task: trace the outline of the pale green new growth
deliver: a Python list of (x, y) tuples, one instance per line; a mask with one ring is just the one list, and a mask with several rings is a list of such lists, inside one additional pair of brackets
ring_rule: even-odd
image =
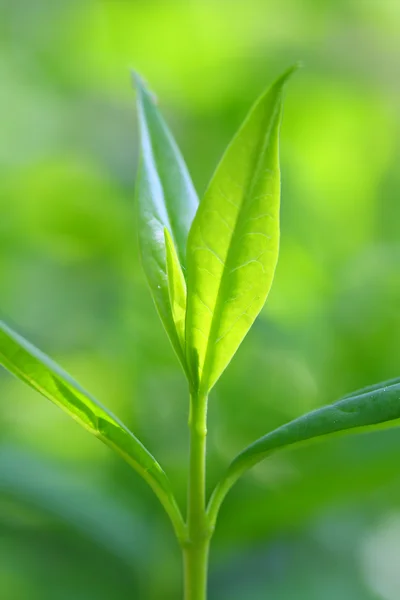
[(0, 364), (61, 408), (79, 423), (122, 456), (151, 486), (170, 518), (184, 555), (185, 600), (206, 600), (208, 550), (220, 507), (227, 493), (242, 474), (275, 451), (333, 435), (394, 426), (400, 422), (400, 378), (358, 390), (336, 403), (316, 410), (278, 428), (253, 443), (235, 458), (215, 489), (206, 510), (206, 447), (208, 394), (232, 358), (262, 307), (271, 288), (279, 252), (280, 171), (279, 162), (279, 133), (284, 85), (296, 66), (283, 74), (256, 103), (224, 155), (200, 205), (182, 157), (155, 104), (153, 96), (144, 87), (139, 77), (135, 76), (141, 139), (141, 155), (137, 181), (138, 224), (140, 248), (143, 265), (157, 310), (187, 377), (190, 390), (190, 447), (187, 514), (185, 523), (173, 494), (169, 480), (157, 461), (130, 431), (105, 408), (90, 396), (52, 361), (0, 321)]
[(166, 252), (166, 260), (170, 302), (171, 306), (172, 314), (179, 340), (180, 341), (183, 354), (185, 353), (185, 338), (186, 298), (186, 283), (173, 241), (168, 230), (164, 229)]
[(285, 73), (257, 102), (234, 138), (221, 161), (196, 214), (189, 236), (187, 258), (188, 299), (186, 341), (187, 359), (192, 376), (202, 393), (208, 393), (230, 361), (264, 304), (272, 284), (279, 251), (280, 172), (279, 165), (279, 129), (281, 120), (283, 87), (294, 68)]

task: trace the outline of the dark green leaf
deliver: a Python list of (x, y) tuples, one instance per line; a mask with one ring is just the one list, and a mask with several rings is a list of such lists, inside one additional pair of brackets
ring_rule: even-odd
[(391, 385), (381, 384), (373, 387), (372, 391), (344, 398), (334, 404), (323, 407), (290, 422), (269, 433), (252, 444), (237, 456), (231, 464), (227, 472), (217, 487), (210, 502), (209, 512), (211, 520), (214, 524), (221, 503), (229, 490), (243, 473), (275, 451), (290, 446), (321, 439), (334, 434), (345, 434), (382, 428), (394, 427), (400, 424), (400, 382)]
[(375, 384), (370, 385), (359, 389), (351, 393), (344, 396), (343, 399), (361, 395), (370, 392), (391, 386), (395, 384), (400, 384), (400, 377), (398, 378), (393, 378), (389, 380)]

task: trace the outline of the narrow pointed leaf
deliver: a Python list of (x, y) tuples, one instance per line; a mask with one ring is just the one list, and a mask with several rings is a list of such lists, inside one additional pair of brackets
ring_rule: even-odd
[(176, 329), (180, 342), (183, 354), (185, 350), (185, 329), (186, 307), (186, 283), (171, 235), (167, 229), (163, 230), (165, 236), (166, 254), (167, 274), (168, 278), (169, 292), (172, 314)]
[(141, 154), (136, 189), (139, 218), (139, 241), (143, 266), (159, 314), (175, 350), (183, 365), (185, 360), (175, 326), (170, 303), (166, 268), (166, 255), (164, 235), (164, 229), (168, 228), (176, 248), (180, 264), (185, 268), (187, 236), (199, 202), (185, 164), (174, 140), (156, 106), (153, 96), (144, 86), (139, 77), (135, 76), (141, 143)]
[(389, 380), (375, 384), (370, 385), (359, 389), (351, 393), (345, 395), (342, 399), (349, 398), (354, 396), (358, 396), (366, 393), (371, 392), (394, 385), (395, 384), (400, 384), (400, 377), (396, 378), (393, 378)]
[(282, 108), (282, 97), (284, 84), (294, 69), (292, 68), (279, 78), (254, 106), (225, 153), (199, 207), (189, 235), (188, 246), (188, 301), (186, 335), (187, 358), (193, 378), (204, 395), (210, 390), (226, 367), (263, 306), (272, 284), (279, 251), (280, 172), (279, 165), (279, 132)]
[(123, 457), (147, 482), (152, 488), (160, 500), (173, 522), (178, 522), (179, 510), (176, 505), (169, 480), (156, 460), (126, 426), (122, 423), (97, 401), (86, 392), (66, 373), (48, 357), (12, 330), (0, 320), (0, 365), (68, 413), (72, 418)]
[(400, 383), (389, 385), (384, 384), (373, 386), (372, 391), (368, 391), (359, 395), (346, 397), (335, 403), (313, 411), (288, 423), (269, 433), (252, 444), (237, 456), (231, 464), (224, 477), (218, 485), (210, 502), (209, 511), (211, 521), (215, 523), (216, 518), (220, 505), (229, 490), (243, 473), (276, 451), (288, 447), (326, 438), (333, 435), (346, 434), (392, 427), (400, 425)]

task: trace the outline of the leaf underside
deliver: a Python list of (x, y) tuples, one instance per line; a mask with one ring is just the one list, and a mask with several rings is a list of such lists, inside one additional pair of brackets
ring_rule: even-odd
[(188, 233), (198, 205), (198, 199), (184, 161), (174, 140), (156, 106), (154, 98), (145, 87), (139, 77), (135, 75), (141, 144), (141, 153), (136, 186), (139, 240), (142, 263), (157, 310), (173, 346), (185, 370), (185, 358), (175, 324), (171, 306), (168, 286), (164, 229), (168, 230), (175, 245), (179, 262), (184, 272), (186, 264), (186, 249)]
[(355, 396), (359, 396), (371, 392), (381, 390), (396, 384), (400, 384), (400, 377), (396, 378), (393, 378), (389, 380), (375, 384), (374, 384), (358, 389), (355, 391), (345, 395), (341, 400)]
[(250, 446), (236, 458), (231, 467), (233, 470), (255, 464), (267, 456), (272, 450), (333, 434), (350, 433), (357, 429), (363, 430), (371, 428), (397, 426), (400, 418), (400, 384), (394, 384), (355, 396), (351, 396), (307, 414), (279, 428), (263, 437)]
[(295, 68), (292, 68), (279, 78), (275, 83), (257, 102), (228, 148), (220, 163), (195, 216), (188, 238), (187, 271), (188, 299), (186, 329), (187, 360), (194, 380), (202, 394), (206, 394), (213, 386), (231, 359), (264, 304), (272, 283), (279, 252), (279, 209), (280, 199), (279, 132), (282, 108), (283, 85)]
[(383, 429), (400, 425), (400, 383), (384, 383), (368, 387), (369, 391), (349, 395), (335, 403), (313, 411), (290, 422), (267, 434), (249, 446), (236, 457), (229, 467), (225, 475), (218, 485), (210, 501), (209, 510), (214, 520), (221, 504), (228, 491), (242, 474), (277, 450), (327, 438), (334, 435), (341, 435), (365, 431)]

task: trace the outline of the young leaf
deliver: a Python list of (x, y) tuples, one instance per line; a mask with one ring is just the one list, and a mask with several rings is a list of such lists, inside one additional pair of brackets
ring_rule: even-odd
[(55, 363), (31, 344), (9, 328), (6, 324), (0, 321), (0, 364), (10, 372), (47, 398), (66, 412), (76, 421), (123, 457), (150, 485), (170, 517), (176, 529), (182, 528), (181, 515), (175, 501), (169, 480), (156, 460), (133, 434), (115, 417), (104, 407), (86, 392), (66, 373)]
[(349, 396), (331, 405), (326, 406), (311, 412), (288, 423), (269, 433), (252, 444), (239, 454), (230, 465), (225, 475), (216, 488), (210, 501), (208, 510), (211, 523), (215, 524), (218, 511), (223, 500), (228, 492), (237, 480), (243, 473), (275, 451), (290, 446), (298, 445), (302, 443), (320, 439), (335, 434), (345, 434), (397, 426), (400, 424), (400, 383), (389, 385), (384, 384), (373, 386), (373, 390), (354, 396)]
[(185, 328), (186, 306), (186, 283), (171, 235), (167, 229), (164, 230), (166, 253), (166, 260), (170, 302), (173, 318), (183, 353), (185, 352)]
[(140, 247), (143, 266), (158, 312), (175, 350), (185, 369), (185, 358), (175, 326), (171, 308), (166, 270), (166, 253), (163, 229), (167, 228), (176, 247), (179, 262), (185, 269), (186, 261), (186, 249), (188, 232), (198, 205), (198, 199), (185, 164), (173, 138), (161, 116), (150, 93), (144, 86), (139, 77), (135, 75), (141, 140), (141, 155), (136, 187), (139, 218), (138, 226)]
[(264, 304), (271, 287), (278, 257), (279, 241), (280, 172), (279, 167), (279, 132), (282, 108), (283, 86), (295, 68), (291, 68), (276, 81), (254, 106), (225, 153), (201, 202), (189, 234), (187, 268), (188, 300), (186, 334), (187, 358), (193, 378), (197, 383), (201, 393), (206, 394), (213, 386), (230, 361)]

